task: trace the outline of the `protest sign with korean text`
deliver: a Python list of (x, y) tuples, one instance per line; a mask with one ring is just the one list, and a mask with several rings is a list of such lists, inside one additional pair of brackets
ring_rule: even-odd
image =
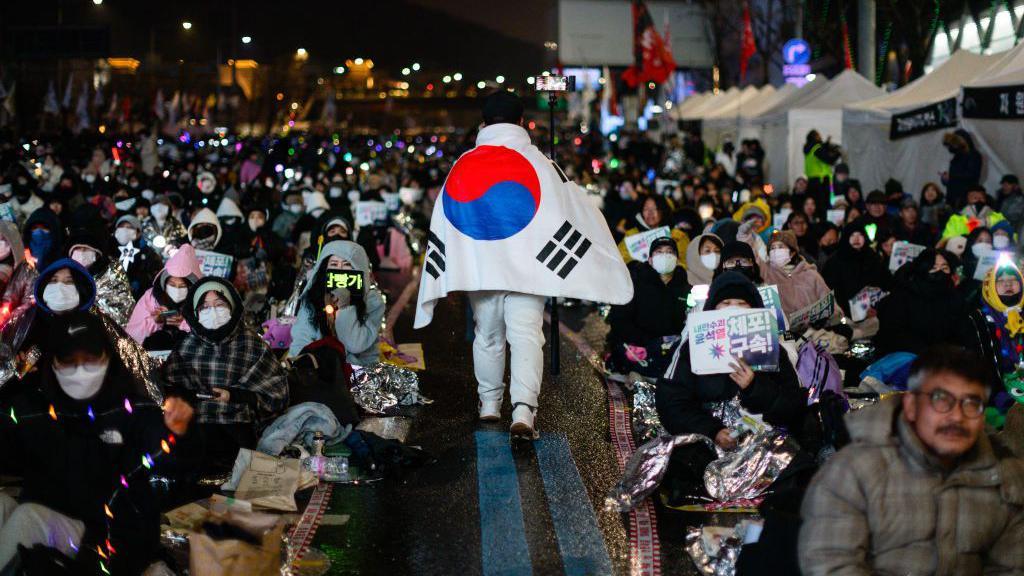
[(831, 290), (827, 295), (816, 302), (808, 306), (793, 313), (788, 316), (789, 330), (793, 332), (801, 332), (809, 326), (822, 322), (828, 319), (833, 315), (835, 307), (835, 299), (834, 294)]
[(691, 368), (694, 374), (723, 374), (735, 372), (731, 366), (740, 357), (756, 371), (777, 371), (779, 364), (779, 333), (775, 314), (770, 310), (762, 308), (752, 309), (731, 308), (691, 314), (688, 324), (688, 332)]
[(374, 201), (360, 201), (356, 203), (356, 210), (355, 214), (356, 226), (362, 227), (385, 221), (388, 213), (386, 202)]
[(628, 236), (624, 239), (625, 245), (632, 259), (639, 261), (646, 262), (649, 257), (650, 244), (656, 239), (662, 237), (670, 237), (669, 228), (666, 226), (661, 227)]
[(222, 278), (228, 278), (231, 272), (233, 263), (233, 257), (228, 255), (217, 252), (202, 250), (195, 250), (196, 258), (199, 262), (200, 268), (204, 276), (212, 276)]
[(870, 286), (867, 286), (857, 293), (854, 297), (849, 300), (851, 319), (855, 322), (859, 322), (866, 319), (870, 310), (874, 309), (877, 302), (888, 294), (879, 288)]
[(903, 241), (898, 241), (893, 244), (893, 250), (890, 257), (889, 266), (890, 271), (896, 271), (904, 264), (912, 261), (926, 249), (926, 246), (918, 245)]

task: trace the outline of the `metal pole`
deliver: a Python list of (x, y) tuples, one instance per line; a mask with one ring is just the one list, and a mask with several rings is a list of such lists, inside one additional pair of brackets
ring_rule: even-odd
[(876, 0), (858, 0), (858, 41), (857, 60), (860, 73), (866, 78), (877, 83), (876, 72)]
[[(550, 371), (551, 375), (555, 376), (559, 375), (560, 371), (559, 307), (557, 297), (552, 297), (551, 303), (550, 320)], [(551, 161), (557, 164), (556, 160), (555, 145), (555, 116), (554, 112), (558, 99), (558, 92), (549, 92), (549, 153)]]

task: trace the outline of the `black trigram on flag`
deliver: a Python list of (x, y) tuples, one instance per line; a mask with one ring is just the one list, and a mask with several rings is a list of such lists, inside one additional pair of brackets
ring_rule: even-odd
[(437, 237), (433, 232), (428, 232), (428, 249), (426, 257), (425, 270), (436, 280), (445, 269), (445, 246)]
[(564, 223), (536, 256), (537, 260), (545, 265), (563, 279), (567, 277), (587, 252), (592, 244), (590, 240), (586, 238), (567, 221)]

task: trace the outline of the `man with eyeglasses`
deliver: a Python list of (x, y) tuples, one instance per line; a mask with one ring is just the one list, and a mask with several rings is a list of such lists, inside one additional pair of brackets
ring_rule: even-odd
[(1023, 574), (1024, 566), (1024, 463), (983, 431), (989, 377), (984, 362), (962, 348), (943, 346), (926, 351), (912, 364), (907, 394), (883, 400), (846, 418), (852, 442), (837, 453), (815, 476), (802, 503), (803, 524), (800, 531), (799, 560), (803, 576), (889, 574)]

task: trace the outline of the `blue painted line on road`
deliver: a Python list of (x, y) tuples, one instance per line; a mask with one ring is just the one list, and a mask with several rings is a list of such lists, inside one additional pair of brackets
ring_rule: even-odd
[(568, 576), (602, 574), (612, 574), (611, 562), (593, 510), (564, 434), (543, 435), (534, 445), (565, 572)]
[(478, 492), (481, 536), (482, 573), (486, 576), (510, 576), (531, 575), (533, 571), (528, 545), (526, 539), (518, 478), (507, 432), (477, 431), (475, 437), (477, 449)]

